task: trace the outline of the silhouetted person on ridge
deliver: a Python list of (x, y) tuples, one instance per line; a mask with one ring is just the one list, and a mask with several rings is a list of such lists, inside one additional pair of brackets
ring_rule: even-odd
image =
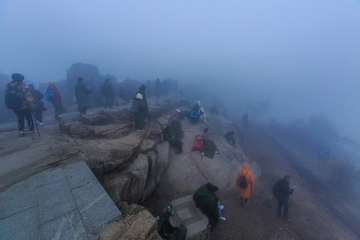
[(80, 77), (78, 78), (78, 82), (75, 86), (75, 94), (78, 105), (78, 112), (83, 115), (85, 115), (87, 110), (90, 108), (91, 108), (91, 104), (90, 97), (89, 98), (90, 93), (94, 93), (93, 91), (88, 88), (87, 87), (84, 83), (84, 79)]
[(102, 94), (105, 99), (104, 108), (110, 107), (112, 109), (114, 106), (115, 99), (114, 90), (110, 81), (110, 79), (106, 79), (104, 84), (102, 88)]

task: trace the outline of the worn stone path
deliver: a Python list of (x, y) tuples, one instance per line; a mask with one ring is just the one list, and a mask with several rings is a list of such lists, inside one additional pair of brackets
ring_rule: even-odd
[(101, 230), (109, 223), (121, 218), (121, 213), (107, 194), (85, 162), (82, 161), (77, 163), (55, 169), (42, 172), (18, 183), (12, 186), (0, 194), (0, 240), (51, 239), (96, 239)]

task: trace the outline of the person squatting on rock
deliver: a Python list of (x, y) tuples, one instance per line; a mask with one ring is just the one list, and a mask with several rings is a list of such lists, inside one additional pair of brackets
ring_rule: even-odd
[(46, 109), (44, 106), (44, 103), (40, 100), (42, 100), (44, 96), (40, 91), (35, 89), (33, 84), (29, 84), (30, 93), (32, 94), (34, 100), (35, 108), (32, 110), (34, 111), (37, 123), (41, 126), (44, 124), (43, 121), (43, 117), (42, 112), (47, 110)]
[(134, 113), (135, 127), (135, 129), (138, 130), (138, 131), (143, 129), (145, 125), (145, 119), (147, 115), (146, 109), (147, 111), (147, 109), (143, 100), (143, 97), (141, 93), (137, 93), (139, 94), (136, 94), (134, 102), (132, 108), (135, 109), (131, 111)]
[(102, 88), (102, 94), (104, 98), (104, 108), (110, 107), (111, 109), (114, 108), (115, 98), (114, 89), (110, 81), (110, 79), (106, 79), (104, 84)]
[(222, 216), (221, 211), (225, 207), (220, 205), (218, 196), (214, 193), (220, 189), (216, 186), (212, 185), (211, 183), (207, 183), (199, 188), (192, 197), (195, 202), (196, 207), (200, 208), (203, 214), (207, 216), (208, 218), (210, 229), (213, 230), (216, 226), (219, 220), (227, 220), (223, 217)]
[(212, 133), (208, 128), (205, 128), (201, 136), (202, 142), (203, 143), (201, 148), (200, 149), (201, 153), (206, 156), (210, 158), (213, 158), (215, 155), (215, 153), (220, 153), (220, 152), (217, 148), (213, 140), (209, 138)]
[(78, 108), (77, 109), (80, 114), (85, 115), (87, 110), (90, 108), (91, 108), (91, 103), (89, 95), (94, 92), (88, 88), (87, 87), (84, 83), (84, 79), (80, 77), (78, 78), (78, 82), (75, 86), (75, 96), (78, 104)]
[(198, 121), (200, 116), (199, 114), (200, 106), (201, 102), (199, 101), (197, 101), (197, 102), (191, 109), (189, 116), (189, 118), (192, 124), (196, 124)]
[(284, 207), (284, 211), (282, 216), (285, 220), (290, 221), (292, 220), (288, 217), (289, 206), (288, 201), (290, 195), (293, 194), (294, 190), (290, 188), (289, 183), (290, 185), (290, 176), (286, 175), (280, 180), (278, 180), (274, 186), (272, 191), (274, 196), (278, 199), (277, 214), (278, 218), (281, 218), (281, 215), (282, 207)]
[(252, 192), (253, 183), (254, 183), (253, 175), (247, 163), (243, 163), (242, 167), (238, 173), (235, 184), (238, 189), (238, 194), (240, 199), (239, 204), (243, 206), (244, 208), (247, 207), (248, 198), (249, 198)]
[(23, 82), (24, 76), (18, 73), (14, 73), (12, 76), (12, 81), (8, 83), (5, 88), (5, 103), (8, 109), (12, 109), (18, 118), (18, 122), (19, 136), (24, 136), (24, 131), (25, 127), (24, 122), (26, 118), (30, 133), (35, 133), (31, 110), (35, 108), (34, 100), (32, 96), (28, 85)]
[(183, 224), (180, 224), (179, 227), (174, 227), (169, 221), (170, 216), (174, 214), (174, 209), (171, 203), (170, 202), (167, 206), (167, 210), (166, 211), (160, 218), (158, 216), (157, 225), (157, 231), (163, 240), (184, 240), (186, 239), (187, 229)]
[(183, 145), (182, 139), (184, 136), (184, 132), (183, 132), (181, 123), (177, 118), (173, 118), (173, 119), (170, 125), (165, 128), (163, 132), (164, 138), (164, 140), (169, 142), (170, 146), (174, 147), (177, 149), (177, 153), (183, 153), (182, 149), (182, 145)]
[(59, 91), (55, 85), (55, 83), (53, 82), (49, 82), (48, 85), (45, 95), (46, 100), (50, 101), (54, 107), (55, 111), (55, 115), (54, 118), (55, 120), (59, 120), (63, 119), (59, 116), (61, 114), (63, 110), (62, 99)]
[(234, 137), (235, 132), (234, 131), (230, 131), (228, 132), (224, 135), (224, 136), (228, 143), (232, 145), (234, 147), (236, 147), (236, 141)]

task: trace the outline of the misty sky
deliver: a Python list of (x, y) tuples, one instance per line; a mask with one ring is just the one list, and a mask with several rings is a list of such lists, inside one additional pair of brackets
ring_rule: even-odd
[(325, 113), (345, 134), (360, 135), (358, 124), (360, 120), (360, 0), (279, 0), (275, 1), (257, 0), (246, 1), (178, 0), (109, 1), (91, 0), (0, 0), (0, 71), (9, 74), (19, 72), (25, 75), (26, 80), (34, 82), (45, 82), (66, 78), (66, 70), (74, 63), (79, 62), (97, 65), (102, 75), (108, 73), (117, 77), (119, 81), (128, 77), (138, 80), (173, 78), (183, 81), (200, 81), (204, 84), (216, 87), (228, 96), (237, 96), (242, 100), (269, 99), (272, 105), (272, 113), (282, 119), (300, 117), (306, 118), (310, 113)]

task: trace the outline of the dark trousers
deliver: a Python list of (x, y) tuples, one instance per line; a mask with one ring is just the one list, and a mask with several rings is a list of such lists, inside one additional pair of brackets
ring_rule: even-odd
[(54, 105), (55, 111), (55, 117), (58, 118), (60, 114), (61, 114), (63, 109), (62, 102), (52, 102), (53, 107)]
[(36, 119), (39, 123), (42, 123), (42, 111), (34, 111)]
[(281, 216), (282, 205), (283, 207), (284, 205), (284, 210), (283, 217), (287, 217), (288, 215), (289, 206), (288, 203), (288, 198), (279, 198), (278, 200), (277, 215), (280, 216)]
[(31, 113), (31, 110), (27, 109), (23, 110), (13, 110), (16, 115), (17, 115), (18, 119), (18, 127), (19, 131), (24, 131), (25, 127), (24, 122), (25, 118), (26, 118), (28, 125), (30, 131), (34, 131), (34, 124)]

